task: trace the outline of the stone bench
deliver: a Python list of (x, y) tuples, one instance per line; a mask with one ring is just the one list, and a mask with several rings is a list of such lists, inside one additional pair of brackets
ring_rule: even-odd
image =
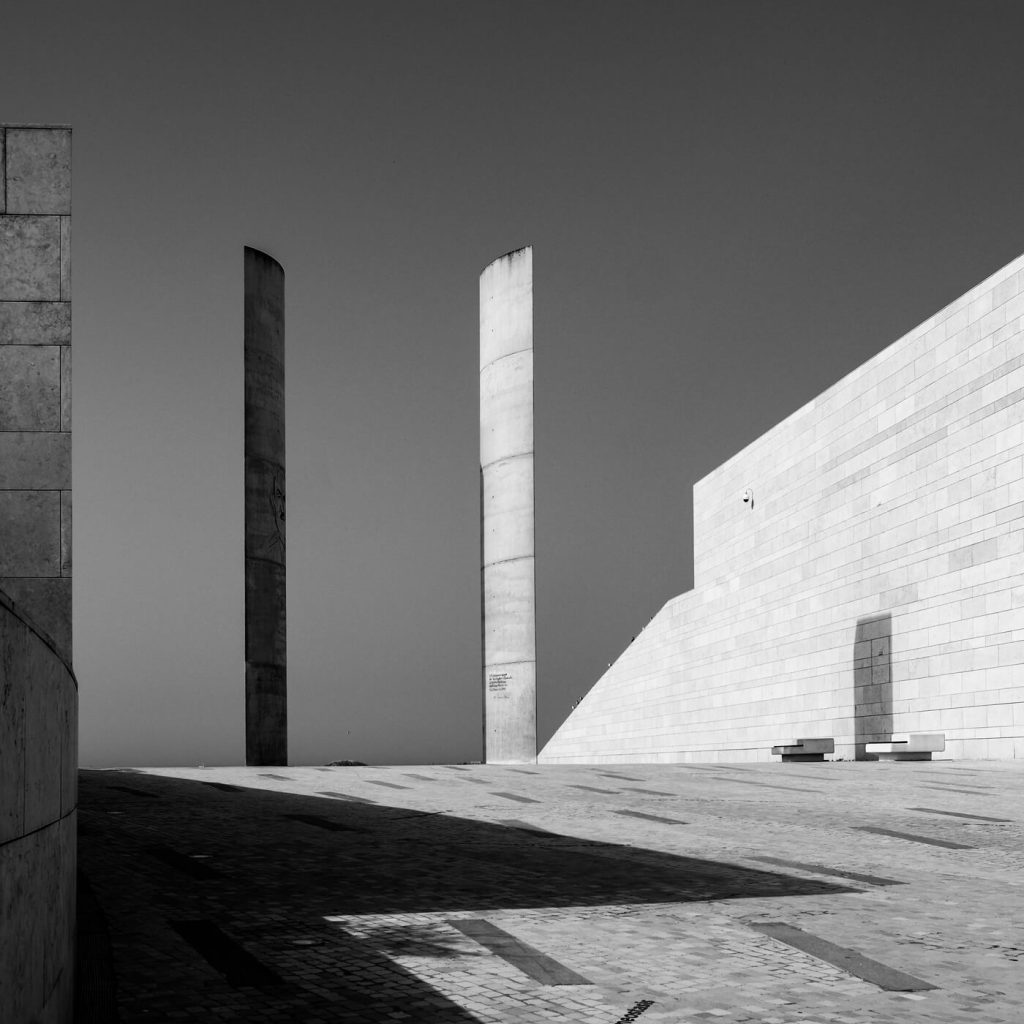
[(808, 738), (798, 739), (790, 744), (782, 744), (774, 746), (771, 751), (773, 755), (781, 755), (782, 761), (824, 761), (824, 753), (834, 753), (834, 740), (831, 736), (824, 738)]
[(866, 743), (865, 752), (876, 756), (880, 760), (909, 761), (932, 760), (932, 752), (942, 752), (945, 748), (945, 737), (943, 733), (937, 734), (906, 734), (894, 735), (889, 742)]

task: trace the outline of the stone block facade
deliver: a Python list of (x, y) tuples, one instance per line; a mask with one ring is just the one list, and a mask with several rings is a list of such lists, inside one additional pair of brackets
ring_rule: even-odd
[(923, 323), (702, 479), (694, 488), (694, 589), (667, 602), (587, 695), (542, 751), (541, 762), (715, 761), (769, 760), (771, 746), (802, 736), (834, 736), (837, 757), (864, 757), (864, 745), (907, 732), (945, 733), (946, 757), (1005, 758), (1024, 755), (1024, 261), (1022, 256)]
[(0, 587), (54, 643), (65, 659), (71, 660), (71, 283), (70, 279), (71, 131), (64, 127), (0, 126)]

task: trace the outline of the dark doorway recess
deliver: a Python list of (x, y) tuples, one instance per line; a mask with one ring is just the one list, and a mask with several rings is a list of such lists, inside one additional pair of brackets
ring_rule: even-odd
[(890, 741), (893, 728), (891, 652), (892, 618), (890, 612), (879, 615), (861, 618), (857, 622), (853, 654), (854, 662), (854, 708), (855, 756), (857, 760), (877, 760), (875, 756), (865, 754), (866, 743)]

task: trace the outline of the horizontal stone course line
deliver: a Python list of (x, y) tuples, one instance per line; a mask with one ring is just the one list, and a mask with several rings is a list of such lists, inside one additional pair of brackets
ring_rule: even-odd
[(512, 793), (496, 791), (492, 791), (491, 795), (497, 796), (523, 803), (541, 803), (542, 801)]
[[(831, 501), (822, 509), (823, 502), (816, 499), (812, 504), (819, 507), (816, 513), (810, 505), (807, 509), (790, 511), (782, 520), (797, 523), (792, 529), (796, 535), (790, 540), (785, 531), (773, 537), (770, 549), (773, 559), (788, 541), (791, 549), (802, 542), (806, 525), (799, 520), (810, 515), (831, 515), (833, 530), (848, 522), (865, 523), (870, 518), (845, 496), (841, 501)], [(724, 578), (739, 555), (748, 555), (755, 549), (755, 537), (751, 534), (733, 537), (730, 533), (729, 538), (737, 544), (734, 548), (716, 549), (729, 551), (728, 562), (725, 557), (710, 560), (700, 554), (715, 542), (698, 534), (698, 561), (696, 581), (698, 587), (707, 587)], [(893, 490), (891, 484), (884, 512), (887, 517), (894, 517), (897, 510), (913, 506), (920, 514), (920, 484), (914, 485), (909, 474), (905, 472), (898, 491)], [(958, 471), (950, 471), (942, 475), (943, 485), (933, 488), (932, 493), (938, 496), (949, 491), (954, 485), (968, 481), (978, 475), (971, 467)], [(934, 503), (930, 508), (936, 511), (961, 505), (973, 495), (965, 492), (943, 504)], [(1003, 465), (1014, 460), (1013, 456), (1008, 458), (997, 452), (984, 459), (992, 465)], [(969, 442), (952, 454), (957, 454), (975, 446)], [(849, 487), (867, 476), (845, 481)], [(834, 532), (825, 536), (831, 546)], [(758, 567), (765, 561), (763, 556), (758, 561)], [(719, 535), (717, 543), (721, 543), (725, 538)], [(909, 513), (904, 521), (910, 522)], [(977, 464), (977, 456), (972, 459)], [(854, 497), (864, 497), (858, 493)]]
[[(790, 479), (783, 489), (772, 492), (772, 497), (759, 503), (761, 514), (776, 518), (781, 514), (790, 519), (796, 518), (797, 513), (803, 515), (808, 508), (823, 504), (821, 487), (806, 488), (806, 479), (820, 479), (822, 475), (816, 464), (808, 460), (807, 466), (799, 472), (777, 468), (776, 473), (786, 473)], [(991, 417), (1022, 400), (1022, 391), (1018, 389), (972, 410), (965, 410), (960, 417), (942, 425), (947, 437), (969, 436), (967, 432), (974, 424)], [(707, 514), (703, 508), (695, 508), (695, 520), (712, 522), (708, 517), (713, 510), (720, 509), (721, 498), (710, 502)], [(884, 464), (892, 464), (906, 458), (906, 446), (894, 449), (883, 458)], [(837, 486), (850, 477), (849, 470), (847, 476), (826, 486), (830, 493), (835, 493)], [(864, 468), (869, 470), (881, 468), (877, 457)], [(703, 537), (707, 531), (698, 527), (698, 538)]]
[(822, 466), (819, 471), (824, 474), (871, 449), (889, 438), (903, 432), (935, 415), (967, 395), (976, 391), (997, 379), (1024, 365), (1024, 353), (1010, 358), (990, 370), (979, 375), (949, 394), (944, 395), (892, 425), (877, 431), (870, 436), (846, 451), (836, 455)]
[(936, 986), (873, 960), (853, 950), (839, 946), (782, 922), (748, 922), (748, 926), (754, 930), (794, 947), (829, 964), (887, 991), (912, 992), (934, 990)]

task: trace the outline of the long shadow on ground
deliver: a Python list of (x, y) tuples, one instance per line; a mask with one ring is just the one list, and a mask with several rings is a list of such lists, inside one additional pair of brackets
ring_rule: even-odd
[(476, 1019), (364, 941), (330, 925), (328, 916), (485, 912), (501, 909), (560, 908), (853, 892), (844, 886), (718, 862), (554, 835), (491, 823), (328, 796), (310, 797), (131, 773), (80, 772), (80, 862), (109, 921), (122, 1021), (152, 1020), (174, 1008), (199, 1021), (213, 1004), (223, 1020), (245, 1020), (258, 1006), (261, 1020), (371, 1021), (398, 1007), (417, 1021), (464, 1023)]

